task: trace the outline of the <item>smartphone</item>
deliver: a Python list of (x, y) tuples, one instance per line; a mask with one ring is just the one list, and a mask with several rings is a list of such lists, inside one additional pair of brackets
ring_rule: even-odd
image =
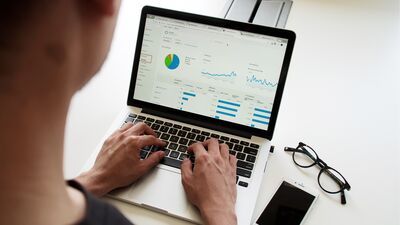
[(293, 181), (282, 181), (282, 182), (264, 210), (256, 221), (255, 225), (300, 225), (304, 222), (307, 215), (310, 210), (316, 201), (318, 196), (318, 192), (312, 189), (304, 187), (304, 185), (300, 183)]

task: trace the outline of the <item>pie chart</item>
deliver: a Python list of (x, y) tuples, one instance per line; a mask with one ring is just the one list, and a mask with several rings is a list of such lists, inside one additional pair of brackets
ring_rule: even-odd
[(179, 65), (180, 64), (180, 60), (179, 57), (175, 54), (168, 54), (165, 58), (165, 64), (167, 68), (171, 70), (175, 70)]

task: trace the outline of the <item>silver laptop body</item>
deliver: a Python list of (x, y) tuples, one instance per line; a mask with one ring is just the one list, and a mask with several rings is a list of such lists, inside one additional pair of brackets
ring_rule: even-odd
[[(127, 122), (145, 122), (154, 129), (159, 137), (168, 142), (166, 159), (147, 176), (128, 187), (110, 192), (110, 197), (199, 224), (203, 223), (197, 209), (188, 202), (181, 183), (179, 162), (186, 153), (184, 148), (194, 141), (200, 141), (213, 137), (229, 145), (231, 154), (235, 154), (239, 158), (237, 182), (237, 199), (236, 210), (239, 224), (250, 224), (269, 154), (270, 145), (296, 34), (289, 31), (185, 13), (146, 6), (142, 11), (141, 19), (128, 98), (128, 106), (123, 109), (82, 170), (91, 168), (104, 141), (110, 134)], [(143, 159), (154, 150), (150, 147), (140, 152)]]

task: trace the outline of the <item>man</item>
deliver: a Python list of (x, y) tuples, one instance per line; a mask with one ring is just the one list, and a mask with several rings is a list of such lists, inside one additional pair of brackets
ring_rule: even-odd
[[(0, 122), (1, 126), (0, 145), (0, 224), (12, 225), (16, 224), (43, 225), (68, 224), (129, 224), (128, 220), (121, 215), (115, 208), (93, 197), (92, 194), (99, 197), (113, 189), (131, 184), (151, 170), (163, 157), (163, 152), (157, 152), (145, 160), (139, 160), (139, 148), (148, 145), (165, 145), (162, 141), (156, 138), (153, 131), (145, 124), (127, 124), (107, 139), (92, 169), (67, 184), (63, 177), (63, 141), (66, 115), (71, 97), (99, 70), (108, 52), (120, 3), (118, 0), (44, 0), (40, 1), (26, 0), (21, 1), (3, 0), (0, 4), (0, 93), (1, 111)], [(198, 208), (206, 224), (236, 224), (235, 206), (236, 196), (235, 174), (236, 159), (228, 154), (228, 146), (219, 144), (215, 139), (195, 144), (189, 148), (196, 156), (196, 162), (193, 170), (188, 159), (182, 163), (182, 182), (188, 198)]]

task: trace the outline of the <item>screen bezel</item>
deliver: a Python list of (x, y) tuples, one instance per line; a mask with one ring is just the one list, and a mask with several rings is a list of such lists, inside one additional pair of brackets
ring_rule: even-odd
[[(135, 55), (134, 57), (127, 103), (130, 106), (146, 109), (146, 108), (166, 114), (172, 114), (179, 118), (190, 118), (192, 123), (198, 125), (196, 121), (201, 121), (201, 125), (208, 124), (212, 124), (214, 128), (219, 127), (223, 129), (225, 127), (231, 130), (236, 130), (241, 131), (238, 133), (246, 133), (271, 140), (272, 139), (275, 126), (280, 105), (291, 57), (296, 36), (294, 32), (287, 30), (280, 29), (233, 21), (217, 18), (176, 11), (148, 6), (144, 6), (142, 10), (136, 46)], [(259, 34), (272, 36), (280, 38), (284, 38), (288, 40), (287, 46), (284, 58), (276, 92), (269, 122), (268, 129), (264, 130), (257, 128), (243, 125), (214, 118), (180, 110), (155, 104), (139, 100), (133, 98), (140, 59), (140, 55), (142, 46), (144, 31), (147, 16), (148, 14), (192, 22), (232, 29)]]

